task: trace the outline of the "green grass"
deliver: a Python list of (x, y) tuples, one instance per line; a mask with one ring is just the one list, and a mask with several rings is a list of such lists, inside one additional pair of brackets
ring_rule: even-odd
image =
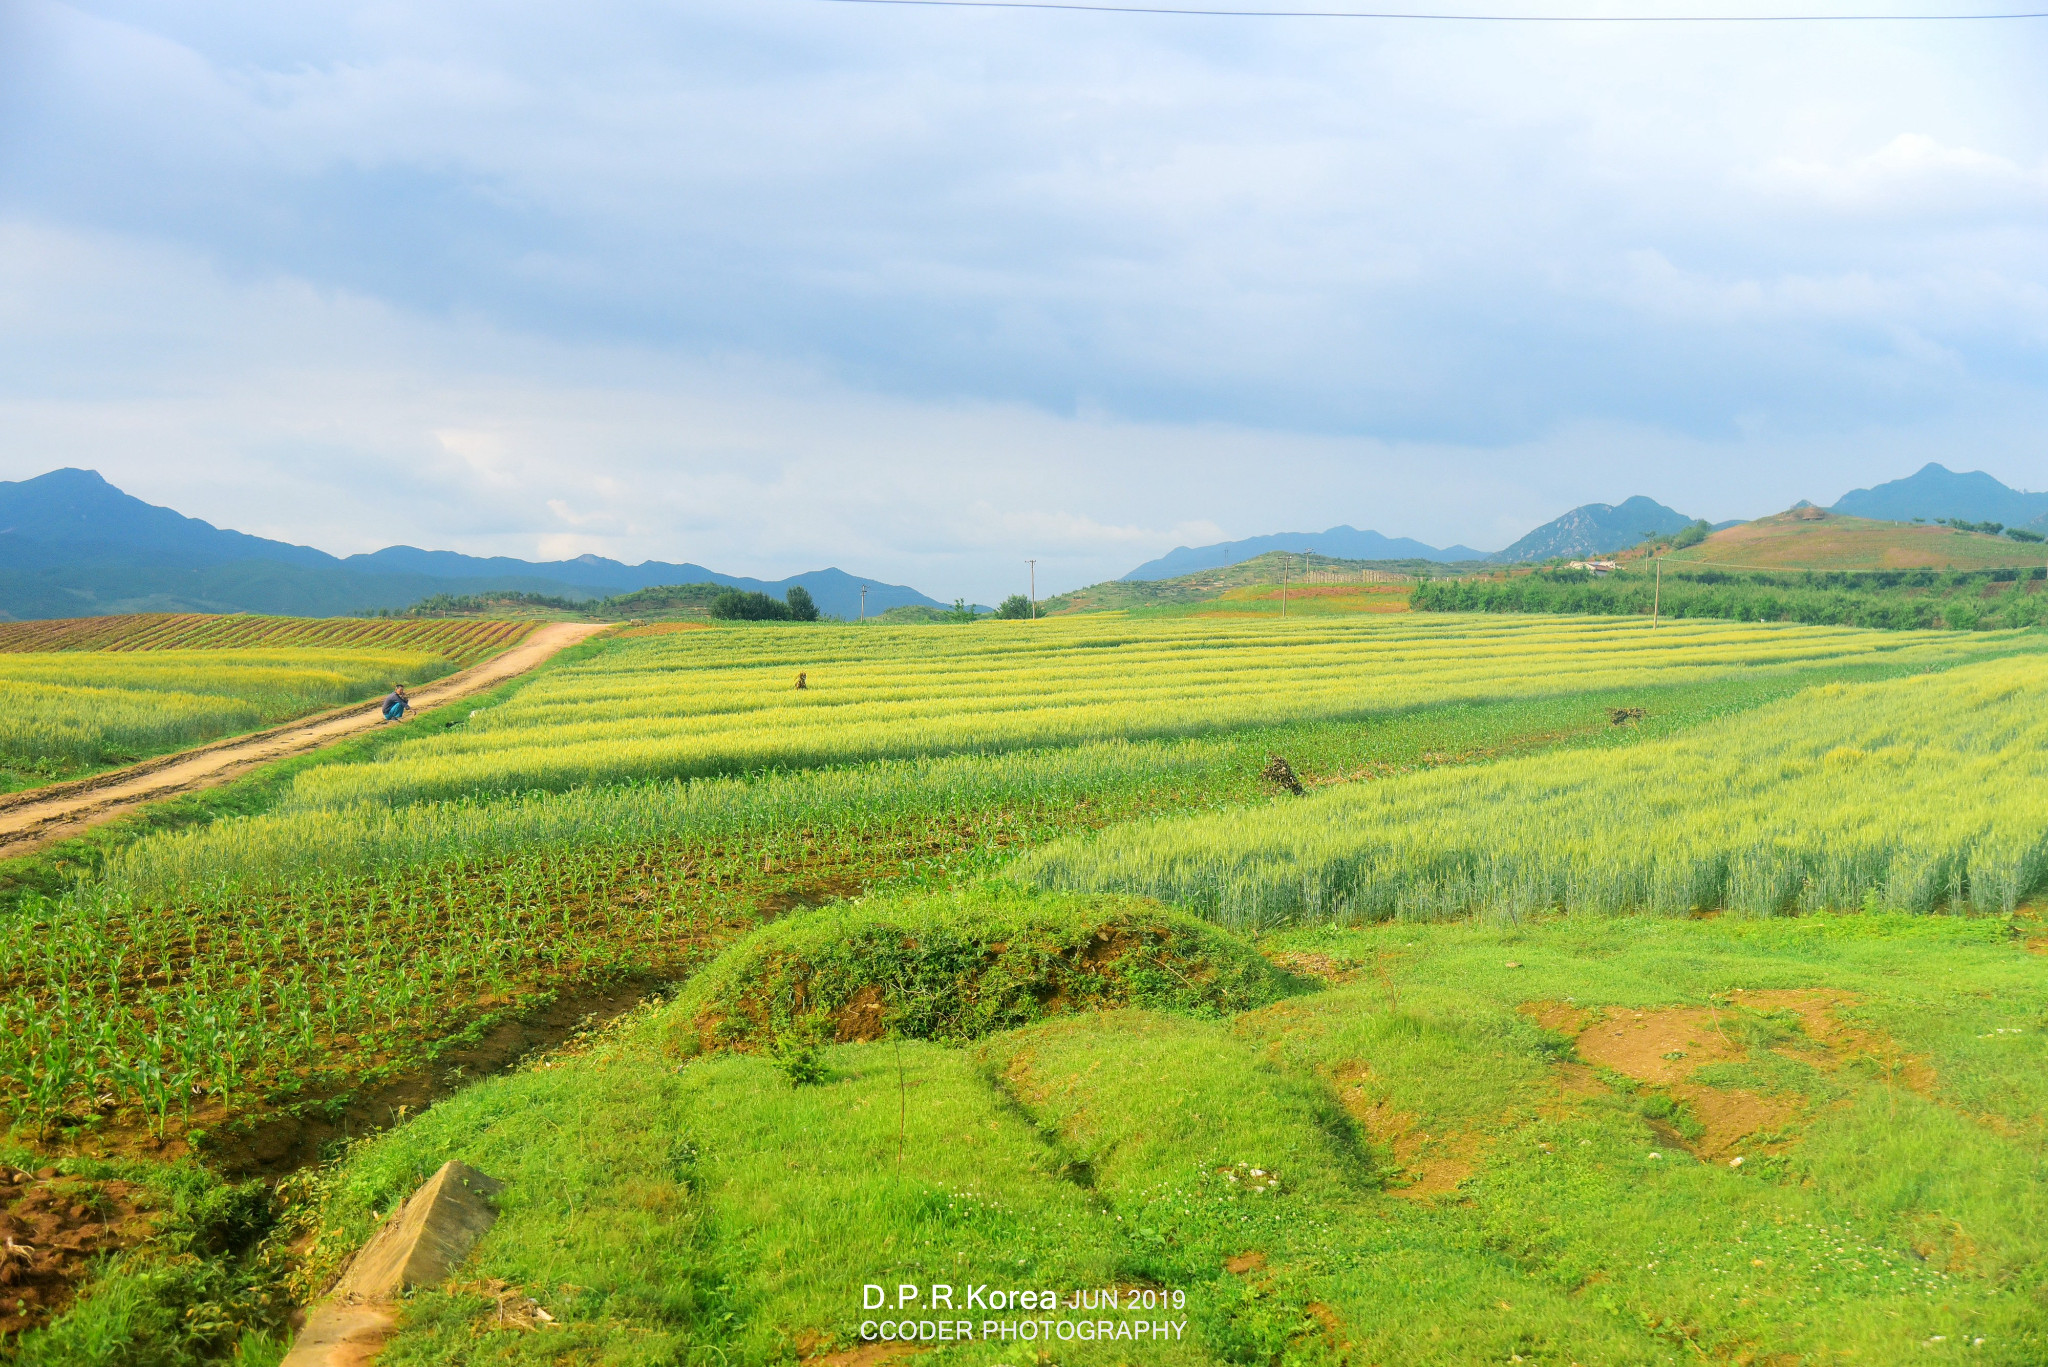
[[(653, 1011), (585, 1055), (478, 1085), (401, 1130), (363, 1146), (333, 1175), (321, 1222), (329, 1259), (441, 1161), (458, 1157), (510, 1182), (502, 1218), (462, 1276), (510, 1282), (562, 1321), (542, 1334), (493, 1330), (493, 1302), (461, 1287), (415, 1296), (387, 1363), (692, 1361), (713, 1342), (728, 1364), (786, 1362), (858, 1336), (862, 1285), (1126, 1286), (1182, 1293), (1188, 1337), (1180, 1346), (1057, 1345), (1057, 1362), (1329, 1362), (1618, 1364), (1757, 1359), (2037, 1363), (2048, 1349), (2039, 1307), (2048, 1291), (2048, 1213), (2039, 1125), (2048, 1102), (2048, 1035), (2038, 1007), (2048, 963), (2019, 947), (2007, 921), (1874, 916), (1771, 922), (1564, 919), (1510, 929), (1447, 925), (1293, 932), (1264, 946), (1358, 976), (1225, 1021), (1131, 1009), (1060, 1017), (954, 1049), (919, 1041), (825, 1047), (822, 1082), (796, 1087), (766, 1058), (716, 1052), (679, 1065), (669, 1050), (674, 1006)], [(1784, 1083), (1813, 1093), (1784, 1136), (1740, 1167), (1697, 1160), (1652, 1128), (1644, 1088), (1562, 1089), (1571, 1049), (1517, 1007), (1571, 996), (1587, 1006), (1704, 1005), (1735, 987), (1846, 990), (1848, 1023), (1925, 1061), (1932, 1079), (1916, 1092), (1853, 1051), (1818, 1069), (1775, 1054), (1769, 1021), (1726, 1087), (1782, 1065)], [(1410, 1198), (1389, 1117), (1468, 1156), (1471, 1174), (1441, 1197)], [(939, 1362), (1019, 1362), (1014, 1344), (948, 1347)]]
[[(75, 1158), (54, 1164), (76, 1193), (89, 1192), (108, 1182), (134, 1184), (133, 1200), (148, 1225), (146, 1240), (104, 1258), (97, 1277), (51, 1328), (26, 1335), (0, 1335), (0, 1360), (21, 1367), (177, 1367), (223, 1361), (266, 1367), (282, 1358), (289, 1335), (285, 1322), (290, 1308), (282, 1280), (288, 1264), (276, 1201), (258, 1182), (226, 1182), (195, 1164)], [(33, 1170), (49, 1163), (45, 1156), (10, 1144), (0, 1144), (0, 1162)]]
[(767, 925), (739, 940), (690, 981), (677, 1007), (683, 1051), (736, 1047), (772, 1053), (797, 1077), (814, 1065), (817, 1045), (891, 1035), (956, 1042), (1038, 1020), (1048, 1014), (1136, 1004), (1212, 1015), (1263, 1004), (1286, 993), (1285, 979), (1241, 942), (1193, 918), (1134, 900), (1028, 893), (1013, 884), (992, 884), (949, 894), (843, 903)]

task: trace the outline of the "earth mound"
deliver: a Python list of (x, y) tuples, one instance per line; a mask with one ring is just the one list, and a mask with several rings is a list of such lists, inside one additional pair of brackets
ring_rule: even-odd
[(716, 1049), (775, 1052), (824, 1044), (870, 1041), (890, 1035), (959, 1043), (1066, 1013), (1134, 1006), (1216, 1017), (1269, 1003), (1291, 991), (1291, 980), (1268, 964), (1249, 944), (1215, 927), (1143, 899), (1044, 893), (996, 885), (949, 895), (836, 904), (765, 926), (733, 945), (693, 980), (677, 1005), (676, 1043), (684, 1054)]

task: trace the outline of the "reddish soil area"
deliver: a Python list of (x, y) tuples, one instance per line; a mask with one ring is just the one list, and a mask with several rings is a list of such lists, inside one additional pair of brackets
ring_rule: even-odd
[(1410, 1199), (1430, 1198), (1453, 1192), (1476, 1168), (1486, 1146), (1483, 1135), (1450, 1131), (1433, 1134), (1423, 1129), (1414, 1113), (1401, 1111), (1372, 1083), (1370, 1066), (1360, 1063), (1342, 1065), (1335, 1074), (1339, 1097), (1346, 1110), (1378, 1146), (1390, 1152), (1398, 1168), (1388, 1186), (1389, 1194)]
[[(1902, 1055), (1891, 1041), (1843, 1022), (1835, 1012), (1856, 1000), (1851, 993), (1829, 989), (1731, 991), (1727, 1007), (1586, 1008), (1567, 1003), (1531, 1002), (1521, 1010), (1546, 1029), (1572, 1038), (1581, 1061), (1659, 1089), (1684, 1107), (1705, 1133), (1685, 1139), (1668, 1123), (1650, 1121), (1662, 1141), (1714, 1162), (1783, 1145), (1782, 1131), (1804, 1110), (1805, 1098), (1706, 1085), (1692, 1080), (1700, 1068), (1746, 1058), (1749, 1052), (1733, 1028), (1739, 1011), (1796, 1016), (1800, 1034), (1775, 1052), (1830, 1072), (1856, 1057), (1876, 1060), (1893, 1080), (1924, 1093), (1932, 1089), (1933, 1074), (1924, 1061)], [(1568, 1064), (1580, 1091), (1599, 1084), (1590, 1069)]]
[(65, 1307), (99, 1255), (134, 1244), (147, 1234), (148, 1220), (137, 1208), (141, 1188), (121, 1181), (94, 1181), (60, 1176), (49, 1166), (33, 1174), (0, 1166), (0, 1341), (48, 1322)]

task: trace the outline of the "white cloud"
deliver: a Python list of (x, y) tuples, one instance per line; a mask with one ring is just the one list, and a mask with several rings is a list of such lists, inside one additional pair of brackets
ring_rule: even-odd
[(1643, 493), (1716, 518), (1833, 494), (1938, 459), (2038, 485), (2048, 337), (2048, 49), (2035, 29), (1442, 27), (940, 12), (709, 0), (691, 7), (452, 5), (147, 6), (137, 0), (23, 1), (0, 87), (0, 463), (14, 477), (73, 462), (211, 520), (348, 551), (399, 541), (480, 551), (689, 559), (771, 576), (830, 562), (988, 601), (1031, 555), (1054, 585), (1117, 573), (1176, 544), (1342, 523), (1495, 547), (1571, 504)]

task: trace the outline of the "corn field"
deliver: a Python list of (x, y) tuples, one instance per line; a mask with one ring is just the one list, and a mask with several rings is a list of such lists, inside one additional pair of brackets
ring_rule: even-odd
[(1681, 735), (1590, 757), (1567, 751), (1340, 788), (1250, 812), (1136, 823), (1047, 847), (1022, 861), (1017, 873), (1046, 887), (1150, 894), (1235, 926), (1519, 915), (1536, 911), (1681, 913), (1722, 908), (1753, 915), (1841, 909), (2009, 911), (2048, 878), (2048, 661), (2030, 656), (1883, 682), (1827, 685)]

